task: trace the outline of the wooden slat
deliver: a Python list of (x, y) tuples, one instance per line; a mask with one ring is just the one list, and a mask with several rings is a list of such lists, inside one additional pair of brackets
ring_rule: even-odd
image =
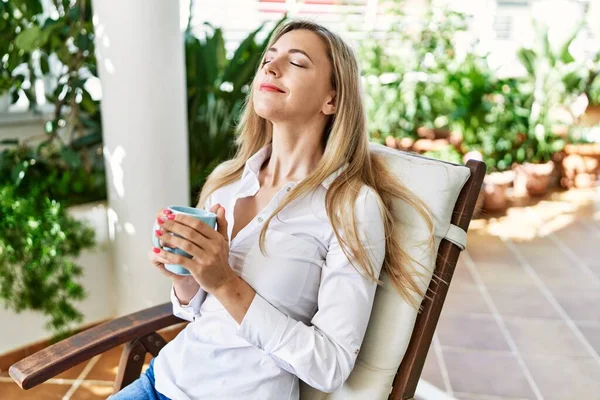
[(10, 376), (24, 389), (32, 388), (61, 373), (95, 356), (122, 344), (183, 321), (172, 314), (172, 304), (169, 302), (112, 320), (75, 335), (38, 352), (12, 365), (9, 370)]
[[(424, 299), (421, 305), (422, 309), (417, 318), (409, 344), (393, 384), (393, 389), (390, 395), (391, 400), (413, 399), (418, 382), (441, 312), (452, 276), (461, 250), (455, 245), (444, 239), (439, 246), (434, 276), (442, 278), (445, 283), (437, 279), (432, 279), (428, 289), (430, 293), (434, 293), (433, 302), (429, 296)], [(461, 191), (454, 209), (451, 221), (454, 224), (467, 231), (471, 220), (477, 199), (482, 185), (486, 167), (482, 161), (469, 160), (466, 165), (472, 173)]]

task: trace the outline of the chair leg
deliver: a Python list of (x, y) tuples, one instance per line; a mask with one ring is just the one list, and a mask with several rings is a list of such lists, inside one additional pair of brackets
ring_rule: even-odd
[(166, 345), (166, 341), (158, 334), (154, 332), (134, 340), (126, 344), (121, 356), (116, 379), (113, 386), (113, 394), (115, 394), (127, 386), (140, 377), (142, 369), (144, 364), (146, 353), (149, 353), (156, 357), (161, 349)]

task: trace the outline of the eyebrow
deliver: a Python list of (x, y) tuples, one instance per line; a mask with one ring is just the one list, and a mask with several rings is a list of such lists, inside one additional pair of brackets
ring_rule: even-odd
[[(295, 48), (287, 50), (289, 51), (287, 52), (291, 54), (295, 53), (299, 53), (305, 55), (314, 65), (314, 62), (308, 54), (304, 51), (300, 49), (296, 49)], [(266, 51), (269, 52), (276, 52), (278, 51), (277, 48), (273, 47), (270, 48)]]

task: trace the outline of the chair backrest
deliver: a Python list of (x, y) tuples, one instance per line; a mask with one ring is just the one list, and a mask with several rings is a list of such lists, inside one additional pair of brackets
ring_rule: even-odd
[(427, 250), (428, 229), (417, 211), (399, 199), (394, 203), (394, 213), (403, 226), (397, 230), (401, 242), (412, 257), (424, 266), (414, 265), (421, 277), (417, 282), (426, 296), (415, 298), (422, 308), (419, 312), (401, 298), (386, 275), (382, 275), (383, 284), (377, 290), (371, 317), (364, 341), (354, 369), (345, 384), (335, 392), (327, 394), (301, 383), (301, 400), (347, 400), (412, 399), (414, 394), (441, 310), (459, 253), (466, 245), (466, 233), (481, 186), (485, 172), (485, 163), (470, 160), (465, 167), (427, 158), (370, 143), (371, 151), (383, 155), (389, 166), (406, 186), (429, 206), (435, 221), (435, 253)]

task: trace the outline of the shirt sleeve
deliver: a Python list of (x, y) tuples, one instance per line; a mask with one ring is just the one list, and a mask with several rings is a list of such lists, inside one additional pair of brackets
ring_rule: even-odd
[[(171, 290), (170, 297), (173, 307), (173, 315), (188, 321), (193, 322), (196, 317), (201, 315), (200, 308), (206, 297), (207, 293), (200, 287), (188, 304), (181, 304), (175, 293), (174, 285), (172, 285)], [(213, 196), (211, 194), (204, 204), (204, 209), (207, 210), (210, 208)]]
[[(377, 284), (362, 272), (358, 266), (354, 267), (342, 251), (337, 238), (333, 235), (322, 271), (320, 286), (318, 294), (318, 310), (312, 319), (310, 325), (294, 320), (273, 306), (257, 293), (254, 298), (238, 330), (238, 334), (254, 346), (266, 352), (285, 370), (294, 374), (309, 385), (324, 392), (332, 392), (342, 386), (352, 371), (364, 337), (370, 316)], [(358, 197), (355, 209), (359, 236), (375, 270), (375, 276), (378, 277), (385, 257), (385, 232), (379, 197), (372, 189), (368, 188)]]
[(181, 304), (178, 299), (175, 293), (174, 286), (172, 284), (171, 293), (171, 300), (173, 307), (173, 315), (188, 321), (193, 322), (197, 316), (201, 315), (200, 308), (206, 297), (206, 292), (200, 287), (188, 304)]

